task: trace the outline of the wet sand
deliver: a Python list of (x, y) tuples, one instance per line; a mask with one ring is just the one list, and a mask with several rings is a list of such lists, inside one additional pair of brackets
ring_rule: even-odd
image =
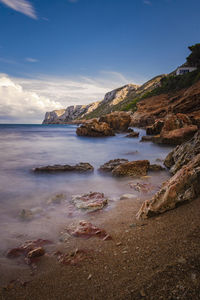
[[(141, 205), (141, 201), (125, 200), (121, 201), (111, 210), (98, 213), (98, 219), (96, 214), (90, 214), (87, 219), (102, 227), (112, 236), (112, 240), (105, 241), (95, 238), (87, 239), (73, 238), (64, 245), (65, 252), (69, 252), (77, 248), (86, 250), (86, 258), (75, 266), (58, 264), (55, 258), (47, 256), (42, 257), (32, 277), (27, 267), (21, 268), (21, 274), (13, 272), (13, 279), (17, 279), (16, 276), (23, 281), (30, 281), (23, 287), (21, 283), (6, 285), (1, 290), (0, 299), (137, 299), (200, 299), (200, 212), (199, 208), (200, 198), (166, 213), (144, 221), (137, 221), (135, 215)], [(10, 275), (4, 278), (5, 283)], [(4, 269), (1, 265), (1, 275)]]

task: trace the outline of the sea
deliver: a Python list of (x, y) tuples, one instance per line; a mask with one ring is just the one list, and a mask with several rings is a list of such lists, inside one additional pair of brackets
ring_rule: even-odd
[[(112, 210), (120, 199), (121, 195), (129, 193), (138, 193), (130, 188), (130, 182), (138, 182), (139, 178), (119, 178), (113, 177), (109, 174), (104, 174), (98, 170), (100, 166), (111, 159), (122, 158), (128, 159), (129, 161), (147, 159), (152, 163), (157, 163), (162, 164), (164, 159), (171, 149), (170, 147), (156, 145), (151, 142), (140, 142), (141, 137), (145, 134), (145, 130), (135, 128), (140, 134), (138, 138), (127, 138), (125, 133), (116, 134), (116, 136), (103, 138), (83, 137), (76, 136), (76, 125), (52, 125), (2, 124), (0, 126), (0, 234), (1, 238), (0, 249), (0, 257), (5, 257), (6, 251), (11, 248), (19, 245), (27, 240), (32, 240), (40, 238), (53, 240), (56, 243), (59, 239), (59, 233), (66, 224), (72, 221), (83, 219), (87, 212), (79, 211), (73, 204), (71, 200), (73, 195), (82, 194), (90, 192), (100, 192), (105, 194), (110, 200), (105, 210)], [(32, 172), (34, 168), (40, 166), (59, 164), (75, 164), (80, 162), (87, 162), (94, 166), (94, 172), (78, 174), (77, 173), (41, 174)], [(168, 170), (151, 174), (146, 179), (158, 189), (162, 182), (169, 178)], [(63, 194), (63, 200), (59, 204), (50, 201), (54, 196)], [(22, 218), (23, 211), (32, 210), (33, 214), (31, 218)]]

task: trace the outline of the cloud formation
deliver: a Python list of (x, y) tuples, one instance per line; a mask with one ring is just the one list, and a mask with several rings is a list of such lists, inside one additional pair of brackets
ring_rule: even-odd
[(84, 76), (80, 76), (75, 79), (71, 78), (56, 77), (48, 76), (39, 76), (33, 79), (27, 78), (14, 78), (4, 74), (0, 74), (0, 122), (15, 123), (41, 123), (44, 118), (45, 111), (51, 111), (55, 109), (65, 108), (70, 105), (87, 104), (97, 101), (102, 100), (105, 94), (113, 89), (134, 81), (126, 78), (121, 73), (115, 72), (101, 71), (98, 76), (92, 78)]
[(0, 0), (0, 2), (4, 4), (14, 10), (26, 15), (31, 18), (36, 19), (37, 19), (37, 16), (34, 8), (30, 2), (26, 0)]
[(34, 92), (28, 91), (23, 89), (21, 85), (18, 84), (13, 80), (6, 75), (0, 73), (0, 119), (1, 123), (5, 122), (16, 123), (37, 123), (41, 122), (45, 112), (49, 110), (58, 109), (62, 107), (62, 106), (59, 102), (53, 101), (47, 98), (48, 97), (41, 96)]

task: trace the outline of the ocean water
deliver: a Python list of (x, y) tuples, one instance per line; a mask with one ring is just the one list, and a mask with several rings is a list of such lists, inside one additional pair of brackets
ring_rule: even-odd
[[(158, 163), (156, 159), (163, 160), (171, 148), (158, 146), (150, 142), (141, 143), (140, 138), (145, 134), (145, 130), (135, 129), (141, 133), (139, 138), (126, 138), (124, 134), (118, 134), (114, 137), (100, 138), (94, 138), (80, 137), (76, 136), (76, 125), (0, 125), (0, 234), (1, 238), (0, 249), (0, 255), (4, 256), (7, 249), (17, 246), (22, 242), (28, 239), (47, 238), (56, 241), (58, 240), (58, 233), (67, 222), (78, 219), (83, 219), (85, 212), (81, 212), (76, 209), (71, 202), (71, 196), (75, 194), (80, 194), (92, 191), (102, 192), (111, 199), (106, 209), (112, 209), (123, 193), (136, 193), (128, 186), (131, 180), (137, 182), (139, 179), (121, 178), (113, 178), (112, 176), (100, 173), (98, 171), (99, 166), (111, 159), (120, 158), (125, 158), (129, 160), (148, 159), (152, 163)], [(80, 162), (88, 162), (93, 165), (95, 169), (94, 173), (86, 174), (65, 173), (55, 174), (37, 174), (33, 173), (32, 169), (39, 166), (58, 164), (74, 164)], [(166, 170), (152, 175), (149, 180), (153, 182), (158, 190), (160, 184), (170, 176)], [(24, 220), (20, 216), (22, 209), (31, 209), (35, 212), (33, 218), (29, 220)], [(64, 201), (60, 204), (49, 204), (49, 200), (56, 195), (64, 193)]]

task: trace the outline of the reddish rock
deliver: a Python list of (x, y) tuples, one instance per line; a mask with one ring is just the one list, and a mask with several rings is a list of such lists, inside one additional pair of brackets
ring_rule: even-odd
[(92, 223), (85, 221), (80, 221), (79, 224), (75, 230), (71, 229), (67, 231), (73, 236), (78, 237), (88, 238), (96, 236), (97, 237), (102, 239), (107, 240), (111, 239), (111, 236), (107, 234), (105, 230), (99, 228), (93, 225), (92, 224)]
[(124, 163), (128, 162), (128, 160), (126, 159), (113, 159), (115, 160), (111, 160), (100, 166), (99, 170), (102, 171), (106, 172), (110, 172), (116, 167)]
[(174, 208), (179, 204), (186, 201), (190, 201), (194, 199), (199, 196), (200, 190), (200, 154), (198, 154), (186, 165), (181, 168), (173, 177), (164, 184), (160, 191), (156, 193), (154, 197), (150, 200), (145, 201), (142, 206), (137, 215), (138, 218), (147, 218)]
[(57, 258), (58, 262), (65, 265), (70, 265), (75, 266), (85, 259), (87, 258), (87, 254), (85, 250), (77, 249), (73, 252), (69, 253), (63, 253), (59, 251), (54, 254)]
[(76, 133), (79, 136), (85, 136), (96, 137), (113, 136), (115, 135), (113, 129), (105, 122), (94, 120), (86, 122), (84, 124), (77, 128)]
[(99, 121), (107, 123), (114, 131), (127, 131), (128, 128), (131, 120), (130, 113), (119, 111), (121, 112), (114, 112), (101, 117), (100, 117)]
[(122, 164), (117, 167), (113, 169), (112, 174), (115, 176), (142, 176), (146, 175), (150, 164), (148, 160), (139, 160), (137, 161), (133, 161)]
[(45, 251), (43, 247), (40, 247), (36, 248), (28, 252), (27, 257), (30, 259), (37, 257), (43, 256), (45, 253)]

